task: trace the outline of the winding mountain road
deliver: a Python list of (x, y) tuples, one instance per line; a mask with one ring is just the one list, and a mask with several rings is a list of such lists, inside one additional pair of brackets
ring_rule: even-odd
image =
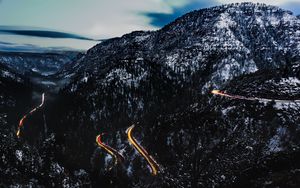
[(229, 94), (219, 90), (212, 90), (211, 93), (215, 95), (223, 96), (228, 98), (244, 100), (253, 101), (269, 102), (273, 101), (277, 103), (300, 103), (300, 100), (288, 100), (272, 99), (263, 98), (253, 97), (248, 97), (237, 95), (235, 95)]
[[(122, 163), (124, 161), (124, 157), (119, 152), (107, 145), (102, 142), (101, 137), (102, 135), (103, 137), (104, 133), (101, 134), (96, 137), (96, 142), (98, 145), (98, 146), (102, 148), (106, 151), (115, 159), (114, 166), (115, 166), (119, 163), (117, 162)], [(110, 170), (113, 168), (111, 167), (109, 170)]]
[(151, 155), (149, 155), (147, 151), (138, 143), (132, 135), (132, 130), (134, 129), (135, 125), (131, 125), (126, 131), (127, 135), (128, 135), (128, 139), (129, 141), (134, 147), (146, 160), (147, 161), (151, 168), (151, 173), (154, 177), (155, 176), (157, 175), (159, 170), (159, 166), (157, 162), (153, 159)]
[(21, 128), (22, 128), (24, 124), (24, 120), (25, 121), (27, 117), (31, 115), (39, 109), (44, 105), (45, 95), (45, 93), (43, 93), (42, 96), (42, 100), (40, 105), (32, 109), (30, 112), (23, 116), (19, 122), (18, 128), (16, 134), (17, 137), (20, 138)]

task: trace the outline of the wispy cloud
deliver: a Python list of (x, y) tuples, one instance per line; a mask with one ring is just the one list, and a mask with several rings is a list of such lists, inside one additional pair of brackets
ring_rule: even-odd
[(64, 39), (70, 39), (89, 40), (93, 41), (96, 39), (93, 39), (79, 35), (70, 33), (47, 30), (44, 30), (36, 29), (28, 27), (29, 28), (23, 27), (16, 27), (4, 26), (0, 26), (0, 34), (3, 34), (8, 35), (6, 34), (15, 35), (19, 35), (35, 37), (49, 38)]
[(160, 28), (186, 13), (196, 9), (206, 8), (223, 4), (248, 1), (253, 2), (261, 2), (276, 5), (285, 9), (292, 10), (296, 15), (300, 14), (300, 4), (299, 0), (112, 0), (87, 0), (83, 1), (79, 0), (53, 0), (49, 1), (31, 0), (27, 0), (23, 3), (19, 0), (2, 0), (0, 7), (0, 22), (2, 25), (25, 26), (36, 26), (41, 28), (0, 28), (0, 41), (18, 43), (30, 43), (42, 46), (51, 46), (56, 45), (69, 46), (83, 49), (87, 49), (93, 46), (97, 41), (91, 40), (95, 38), (104, 39), (119, 36), (135, 30), (155, 30)]

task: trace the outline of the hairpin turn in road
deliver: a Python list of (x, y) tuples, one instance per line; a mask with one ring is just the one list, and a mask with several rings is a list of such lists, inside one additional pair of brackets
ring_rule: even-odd
[[(101, 136), (105, 134), (103, 133), (99, 135), (96, 138), (96, 142), (98, 145), (98, 146), (102, 148), (106, 151), (115, 159), (114, 166), (115, 166), (119, 163), (117, 162), (122, 163), (124, 160), (124, 158), (118, 151), (103, 143), (101, 139)], [(109, 169), (110, 170), (112, 167)]]
[(127, 135), (128, 135), (128, 139), (129, 141), (134, 147), (146, 160), (150, 166), (151, 168), (151, 173), (154, 177), (155, 176), (157, 175), (159, 170), (159, 166), (157, 162), (153, 159), (151, 155), (149, 155), (147, 151), (139, 144), (138, 143), (132, 135), (132, 130), (134, 129), (135, 125), (131, 125), (126, 131)]

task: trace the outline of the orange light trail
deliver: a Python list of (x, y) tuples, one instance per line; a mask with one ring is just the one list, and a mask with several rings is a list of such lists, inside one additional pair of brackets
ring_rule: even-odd
[[(230, 98), (237, 99), (241, 99), (245, 97), (240, 96), (232, 95), (222, 92), (224, 91), (216, 90), (212, 90), (211, 93), (215, 95), (224, 96)], [(251, 99), (252, 101), (252, 98)]]
[(136, 150), (144, 157), (150, 166), (151, 168), (151, 173), (154, 177), (155, 176), (158, 174), (159, 169), (159, 165), (157, 163), (148, 153), (142, 146), (138, 144), (134, 137), (132, 135), (132, 131), (135, 126), (136, 125), (132, 125), (126, 130), (128, 137), (129, 142), (133, 145)]
[(264, 98), (252, 97), (248, 97), (237, 95), (232, 95), (219, 90), (212, 90), (211, 93), (215, 95), (223, 96), (228, 98), (244, 100), (252, 101), (256, 101), (257, 100), (263, 102), (270, 102), (272, 101), (280, 103), (289, 103), (293, 102), (298, 103), (300, 102), (300, 100), (288, 100), (272, 99)]
[[(115, 164), (115, 167), (118, 163), (119, 162), (121, 163), (124, 159), (124, 157), (118, 152), (116, 150), (105, 144), (101, 141), (101, 135), (98, 135), (96, 138), (96, 142), (98, 145), (98, 146), (102, 148), (110, 154), (115, 160), (114, 166)], [(111, 168), (113, 167), (109, 168), (109, 170), (113, 169)]]
[(19, 138), (20, 137), (21, 129), (23, 126), (25, 119), (30, 115), (31, 115), (40, 108), (44, 105), (45, 95), (45, 93), (43, 93), (42, 96), (42, 101), (40, 105), (31, 110), (28, 114), (24, 115), (20, 121), (19, 122), (18, 128), (16, 134), (16, 136)]

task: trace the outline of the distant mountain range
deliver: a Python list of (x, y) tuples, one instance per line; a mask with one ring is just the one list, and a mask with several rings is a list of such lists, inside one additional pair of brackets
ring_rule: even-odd
[(36, 45), (28, 44), (21, 44), (6, 42), (0, 42), (0, 51), (5, 52), (24, 52), (41, 53), (53, 52), (62, 51), (78, 51), (78, 50), (70, 48), (58, 47), (41, 47)]

